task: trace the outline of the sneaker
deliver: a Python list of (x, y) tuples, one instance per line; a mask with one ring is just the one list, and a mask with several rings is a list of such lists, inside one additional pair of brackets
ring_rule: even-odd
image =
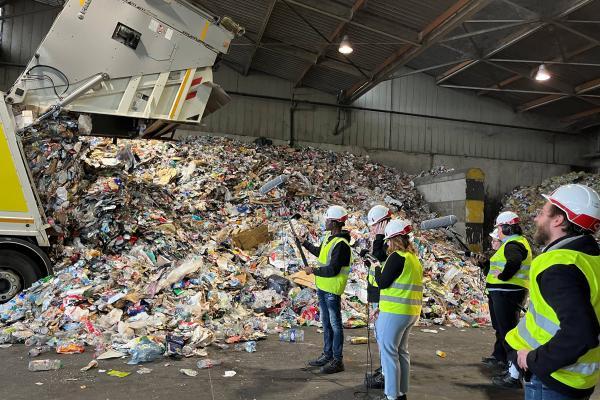
[(345, 369), (342, 360), (335, 359), (331, 359), (327, 364), (321, 367), (320, 372), (324, 374), (332, 374), (344, 371)]
[(507, 368), (507, 364), (504, 362), (500, 361), (493, 357), (485, 357), (484, 359), (483, 357), (481, 362), (485, 365), (490, 368), (495, 368), (504, 370)]
[[(386, 396), (388, 395), (383, 394), (384, 395), (380, 395), (382, 396), (375, 399), (378, 400), (388, 400), (390, 399)], [(398, 397), (397, 396), (396, 400), (407, 400), (406, 394)]]
[(492, 378), (492, 384), (495, 386), (507, 389), (520, 389), (522, 388), (522, 384), (520, 380), (518, 379), (513, 378), (508, 374), (504, 375), (506, 376)]
[(309, 361), (307, 365), (314, 367), (321, 367), (329, 363), (332, 359), (332, 358), (325, 355), (326, 354), (321, 354), (317, 359)]
[(367, 388), (374, 389), (384, 389), (385, 383), (384, 377), (381, 373), (380, 371), (378, 374), (376, 370), (375, 373), (371, 374), (367, 374), (365, 377), (365, 385)]

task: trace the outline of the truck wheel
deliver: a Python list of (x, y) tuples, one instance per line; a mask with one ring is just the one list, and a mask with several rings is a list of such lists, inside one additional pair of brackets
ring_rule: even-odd
[(29, 257), (17, 251), (9, 249), (0, 249), (0, 303), (7, 302), (25, 288), (30, 287), (38, 278), (38, 271), (36, 263)]

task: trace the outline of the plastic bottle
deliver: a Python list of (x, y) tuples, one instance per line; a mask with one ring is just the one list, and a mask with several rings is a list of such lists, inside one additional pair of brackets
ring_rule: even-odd
[(280, 333), (279, 337), (280, 341), (289, 342), (303, 342), (304, 340), (304, 332), (305, 331), (292, 328), (288, 330), (281, 333)]
[(47, 360), (34, 360), (29, 362), (28, 369), (33, 372), (40, 371), (58, 370), (58, 369), (62, 368), (62, 360), (51, 360), (45, 359)]
[(40, 346), (31, 348), (28, 353), (29, 357), (36, 357), (44, 353), (50, 352), (53, 349), (49, 346), (45, 345), (46, 346)]
[(222, 364), (222, 360), (221, 360), (204, 359), (197, 362), (197, 367), (200, 369), (206, 369), (214, 367)]

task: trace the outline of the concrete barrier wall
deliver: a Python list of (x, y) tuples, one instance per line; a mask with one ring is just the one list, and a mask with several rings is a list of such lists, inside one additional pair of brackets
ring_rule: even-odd
[(482, 251), (483, 237), (484, 207), (484, 173), (478, 167), (446, 173), (431, 177), (418, 178), (414, 180), (416, 188), (430, 205), (431, 209), (441, 215), (455, 215), (459, 221), (454, 228), (463, 238), (472, 251), (478, 252)]

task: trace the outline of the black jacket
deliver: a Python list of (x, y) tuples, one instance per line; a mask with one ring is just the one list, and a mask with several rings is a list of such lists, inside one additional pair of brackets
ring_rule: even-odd
[[(384, 234), (377, 234), (373, 242), (372, 249), (372, 253), (373, 257), (377, 259), (380, 263), (384, 263), (387, 258), (387, 245), (384, 241)], [(374, 286), (367, 280), (367, 301), (370, 303), (378, 303), (380, 295), (378, 287)]]
[(390, 254), (385, 263), (385, 267), (382, 273), (382, 268), (379, 266), (375, 267), (375, 280), (380, 290), (385, 289), (391, 286), (396, 279), (402, 274), (404, 267), (405, 261), (404, 257), (395, 252)]
[[(593, 393), (594, 388), (583, 390), (574, 389), (555, 380), (549, 375), (559, 369), (572, 364), (581, 356), (599, 344), (600, 325), (590, 300), (590, 287), (583, 273), (574, 265), (555, 264), (538, 275), (536, 279), (543, 297), (556, 313), (560, 323), (560, 329), (551, 340), (528, 354), (527, 363), (529, 370), (534, 374), (548, 387), (567, 396), (575, 398), (581, 398), (589, 396)], [(566, 236), (549, 245), (544, 251), (549, 248), (559, 248), (578, 251), (589, 255), (600, 256), (600, 248), (594, 238), (590, 234), (582, 236)], [(516, 359), (516, 352), (512, 357)]]
[[(527, 258), (528, 252), (523, 244), (515, 241), (511, 241), (504, 246), (504, 257), (507, 259), (503, 272), (498, 275), (498, 279), (504, 281), (510, 280), (519, 270), (523, 261)], [(506, 283), (507, 284), (493, 284), (487, 283), (486, 286), (489, 289), (524, 289), (520, 286)], [(489, 261), (486, 266), (489, 268)]]
[[(339, 274), (342, 267), (350, 265), (351, 255), (351, 250), (349, 246), (343, 243), (338, 243), (333, 249), (329, 265), (317, 268), (313, 271), (315, 276), (326, 277), (333, 277)], [(302, 245), (312, 254), (316, 257), (319, 257), (320, 251), (323, 243), (319, 246), (312, 245), (309, 241), (305, 241)], [(343, 230), (339, 235), (330, 235), (327, 241), (327, 243), (335, 237), (340, 237), (350, 241), (351, 237), (348, 231)]]

